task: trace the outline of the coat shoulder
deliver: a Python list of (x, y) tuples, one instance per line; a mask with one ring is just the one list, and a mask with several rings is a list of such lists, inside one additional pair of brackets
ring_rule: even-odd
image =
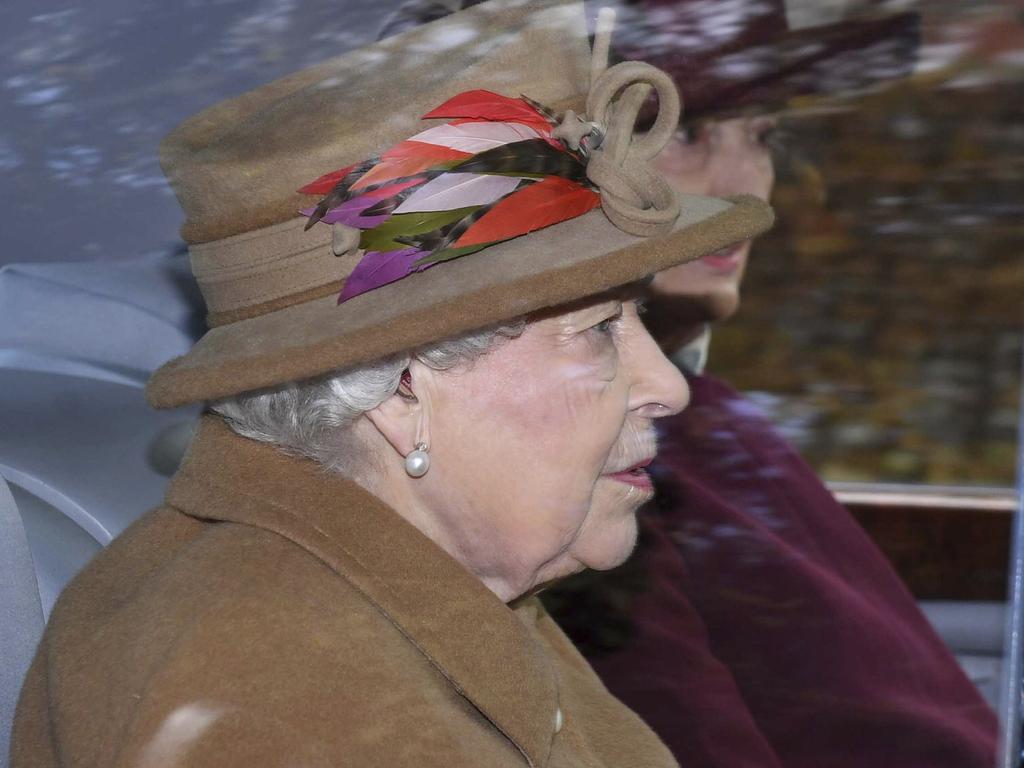
[[(482, 718), (378, 606), (371, 602), (347, 579), (293, 541), (266, 529), (231, 523), (198, 521), (166, 506), (154, 511), (120, 538), (75, 580), (61, 600), (46, 638), (50, 682), (60, 681), (62, 736), (95, 752), (101, 764), (116, 764), (101, 753), (110, 748), (122, 761), (145, 760), (168, 732), (183, 732), (192, 764), (233, 765), (317, 764), (334, 765), (341, 758), (427, 765), (458, 762), (457, 755), (474, 751), (504, 755), (510, 748), (481, 725)], [(98, 733), (120, 733), (104, 747), (95, 740)]]

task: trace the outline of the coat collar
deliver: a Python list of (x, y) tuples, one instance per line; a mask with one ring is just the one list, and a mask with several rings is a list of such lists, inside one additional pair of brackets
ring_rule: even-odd
[(414, 644), (432, 665), (518, 748), (532, 767), (546, 766), (551, 747), (558, 694), (555, 672), (526, 616), (519, 616), (450, 556), (388, 506), (351, 481), (331, 473), (310, 460), (288, 456), (274, 447), (238, 436), (217, 416), (205, 415), (181, 467), (169, 486), (167, 503), (194, 517), (252, 525), (279, 534), (307, 550), (355, 587)]

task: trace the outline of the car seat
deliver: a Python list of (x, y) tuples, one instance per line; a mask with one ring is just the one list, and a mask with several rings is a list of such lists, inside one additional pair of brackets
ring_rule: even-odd
[(24, 676), (30, 664), (43, 629), (43, 610), (34, 566), (22, 518), (10, 489), (4, 478), (0, 475), (0, 768), (6, 768), (8, 762), (10, 736), (15, 706)]

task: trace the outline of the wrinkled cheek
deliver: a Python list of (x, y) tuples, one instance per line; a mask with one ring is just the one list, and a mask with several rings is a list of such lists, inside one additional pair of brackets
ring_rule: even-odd
[[(582, 376), (568, 380), (557, 390), (557, 397), (552, 399), (552, 406), (568, 420), (574, 424), (584, 428), (594, 420), (602, 417), (609, 407), (614, 408), (613, 398), (609, 397), (610, 384), (595, 378)], [(614, 410), (609, 411), (614, 415)]]
[(520, 396), (514, 400), (494, 404), (495, 415), (517, 426), (521, 432), (535, 442), (572, 441), (579, 444), (579, 438), (602, 423), (621, 423), (626, 413), (626, 397), (617, 391), (613, 366), (588, 364), (566, 361), (551, 366), (542, 380), (525, 382)]
[(595, 493), (591, 512), (569, 552), (587, 567), (602, 570), (617, 566), (627, 558), (635, 546), (637, 534), (636, 511), (639, 505), (638, 498), (626, 488), (605, 485)]
[(530, 446), (528, 461), (533, 470), (531, 482), (534, 492), (541, 495), (543, 503), (559, 510), (559, 515), (552, 518), (549, 532), (561, 539), (572, 538), (585, 519), (592, 504), (594, 486), (608, 459), (608, 455), (619, 438), (626, 415), (627, 395), (620, 392), (616, 382), (601, 377), (593, 366), (569, 362), (552, 369), (537, 397), (523, 404), (518, 413), (506, 415), (518, 431), (516, 441)]
[(581, 422), (586, 422), (596, 417), (607, 416), (613, 421), (625, 415), (626, 407), (625, 389), (617, 384), (615, 359), (593, 363), (580, 363), (568, 362), (560, 365), (556, 372), (557, 376), (557, 404), (561, 412)]

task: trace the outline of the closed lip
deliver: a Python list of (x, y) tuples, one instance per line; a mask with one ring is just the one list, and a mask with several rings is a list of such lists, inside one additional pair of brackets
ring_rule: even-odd
[(630, 465), (623, 469), (608, 474), (620, 474), (644, 469), (652, 463), (655, 457), (653, 455), (640, 460), (635, 463)]

